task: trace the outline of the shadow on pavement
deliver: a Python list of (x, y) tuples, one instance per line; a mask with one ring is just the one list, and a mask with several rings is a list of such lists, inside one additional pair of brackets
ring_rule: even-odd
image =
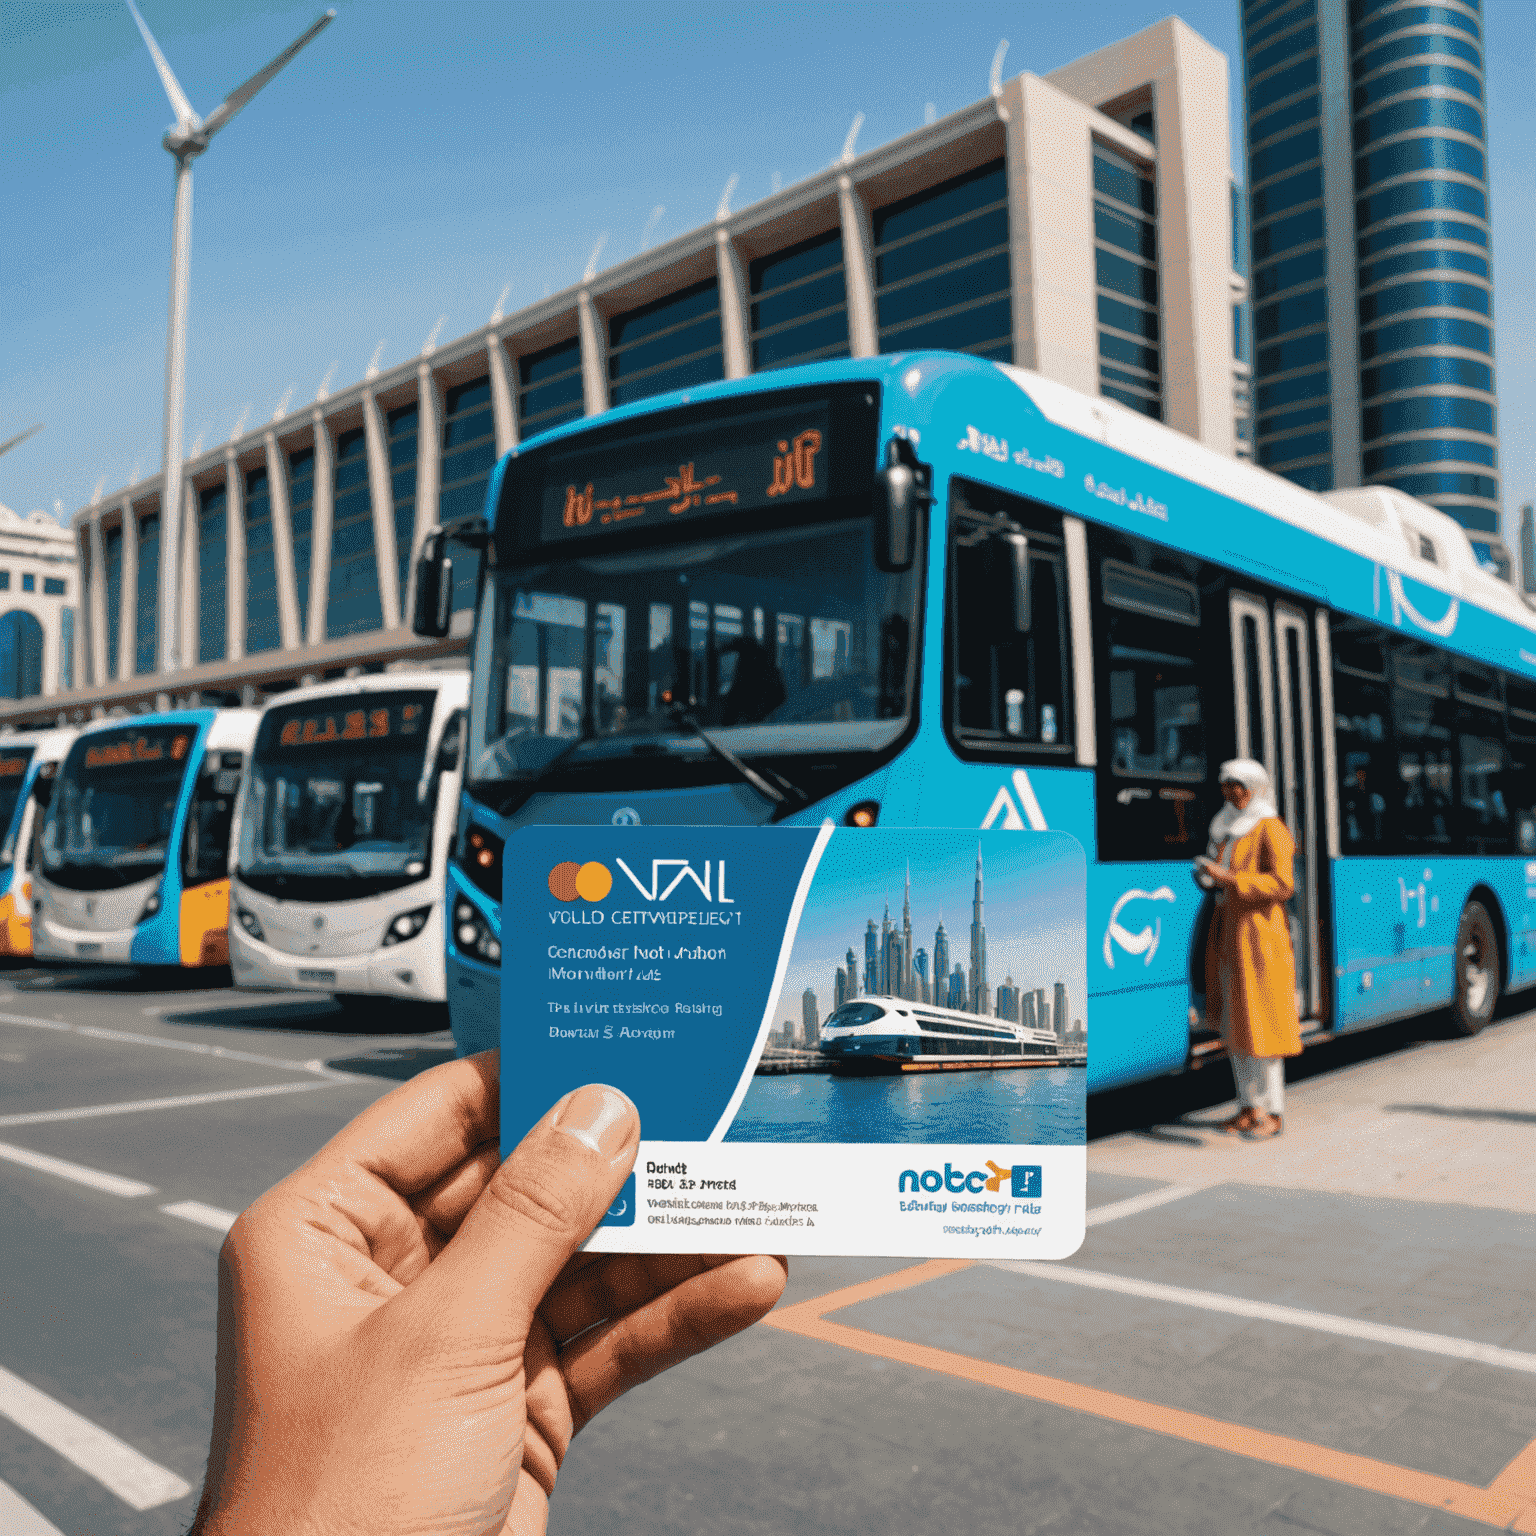
[(1536, 1113), (1449, 1105), (1403, 1103), (1382, 1105), (1384, 1111), (1479, 1121), (1497, 1121), (1536, 1126)]
[[(1190, 1118), (1234, 1099), (1235, 1087), (1230, 1065), (1221, 1058), (1198, 1070), (1171, 1075), (1148, 1082), (1093, 1094), (1087, 1100), (1087, 1141), (1126, 1132), (1140, 1132), (1161, 1139), (1182, 1139), (1178, 1133), (1212, 1128)], [(1309, 1046), (1301, 1056), (1286, 1061), (1286, 1081), (1292, 1084), (1373, 1059), (1386, 1058), (1431, 1043), (1453, 1041), (1458, 1038), (1449, 1010), (1439, 1010), (1411, 1018), (1353, 1032)], [(1501, 997), (1491, 1027), (1496, 1029), (1500, 1021), (1529, 1012), (1536, 1003), (1536, 991), (1528, 990)], [(1402, 1106), (1398, 1109), (1465, 1118), (1515, 1118), (1513, 1112), (1466, 1110), (1453, 1106)], [(1526, 1118), (1536, 1124), (1536, 1114)]]
[(428, 1043), (398, 1047), (381, 1047), (356, 1057), (330, 1057), (325, 1064), (334, 1070), (405, 1081), (433, 1067), (455, 1058), (452, 1041), (439, 1044)]
[(84, 967), (49, 967), (25, 964), (16, 970), (8, 968), (0, 973), (18, 992), (81, 992), (111, 995), (153, 992), (202, 991), (232, 988), (231, 974), (227, 967), (188, 969), (177, 967), (158, 968), (108, 965)]
[(235, 1003), (183, 1010), (163, 1009), (158, 1015), (165, 1024), (260, 1030), (264, 1032), (297, 1032), (339, 1035), (437, 1034), (448, 1027), (445, 1007), (375, 998), (343, 1003), (321, 994), (309, 999), (263, 1001), (252, 995), (247, 1004)]

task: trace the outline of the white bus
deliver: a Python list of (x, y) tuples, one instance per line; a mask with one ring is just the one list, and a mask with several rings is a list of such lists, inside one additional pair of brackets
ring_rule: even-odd
[(0, 957), (30, 957), (33, 952), (32, 930), (31, 867), (33, 832), (39, 806), (32, 787), (41, 779), (50, 783), (78, 733), (70, 727), (15, 732), (0, 739), (0, 845)]
[(232, 860), (231, 968), (239, 987), (314, 990), (346, 999), (368, 995), (440, 1003), (446, 1000), (443, 919), (444, 874), (459, 797), (459, 742), (468, 689), (467, 672), (400, 672), (362, 676), (287, 693), (265, 706), (236, 818)]

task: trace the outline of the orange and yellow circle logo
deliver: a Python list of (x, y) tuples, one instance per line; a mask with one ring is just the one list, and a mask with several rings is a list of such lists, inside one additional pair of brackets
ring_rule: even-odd
[(599, 902), (609, 894), (614, 880), (611, 873), (601, 862), (592, 861), (579, 865), (574, 862), (563, 862), (551, 869), (548, 879), (549, 891), (560, 902), (572, 902), (579, 897), (588, 902)]

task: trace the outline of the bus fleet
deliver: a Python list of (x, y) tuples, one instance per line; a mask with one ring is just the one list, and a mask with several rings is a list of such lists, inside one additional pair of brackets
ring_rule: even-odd
[[(1207, 902), (1190, 874), (1219, 801), (1217, 766), (1234, 755), (1265, 762), (1298, 852), (1289, 914), (1306, 1042), (1440, 1007), (1469, 1035), (1486, 1025), (1502, 992), (1536, 983), (1536, 614), (1479, 563), (1454, 520), (1386, 486), (1315, 495), (1118, 406), (1022, 370), (957, 354), (915, 353), (810, 365), (658, 397), (552, 430), (504, 456), (491, 474), (484, 515), (433, 530), (417, 563), (415, 625), (421, 635), (448, 634), (456, 561), (480, 566), (468, 673), (379, 674), (280, 695), (262, 711), (188, 709), (0, 740), (0, 947), (54, 961), (224, 966), (239, 985), (445, 1001), (461, 1055), (499, 1041), (502, 849), (512, 829), (532, 823), (965, 826), (1072, 832), (1088, 853), (1088, 1085), (1090, 1092), (1192, 1067), (1221, 1052), (1201, 995)], [(915, 1065), (928, 1032), (871, 999), (880, 1017), (830, 1021), (823, 1047)]]

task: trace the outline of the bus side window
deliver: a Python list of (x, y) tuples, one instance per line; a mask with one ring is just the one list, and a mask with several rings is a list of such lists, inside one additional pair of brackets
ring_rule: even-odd
[(228, 872), (229, 839), (240, 770), (240, 754), (224, 753), (218, 762), (209, 765), (214, 771), (199, 772), (183, 835), (182, 866), (184, 884), (189, 887), (225, 878)]
[(1530, 681), (1506, 676), (1504, 680), (1507, 709), (1507, 768), (1504, 778), (1504, 790), (1509, 808), (1512, 832), (1518, 852), (1536, 856), (1536, 685)]
[(1450, 669), (1447, 654), (1414, 640), (1398, 639), (1390, 643), (1392, 725), (1397, 751), (1397, 798), (1404, 851), (1455, 852), (1452, 751), (1453, 709), (1450, 700)]
[(1511, 754), (1506, 750), (1504, 698), (1498, 675), (1491, 669), (1458, 659), (1454, 665), (1458, 808), (1462, 851), (1477, 855), (1512, 853), (1514, 833), (1508, 797), (1516, 790), (1510, 774)]
[[(1064, 543), (1060, 513), (981, 485), (955, 480), (952, 485), (949, 567), (951, 734), (967, 750), (1010, 755), (1027, 749), (1070, 758), (1073, 743)], [(1027, 541), (1030, 596), (1029, 629), (1022, 633), (1010, 629), (1006, 586), (1011, 577), (1001, 535), (1022, 533)]]
[(1375, 626), (1336, 613), (1330, 617), (1337, 766), (1340, 779), (1340, 844), (1344, 853), (1383, 853), (1397, 850), (1397, 766), (1392, 757), (1391, 702), (1382, 643)]

